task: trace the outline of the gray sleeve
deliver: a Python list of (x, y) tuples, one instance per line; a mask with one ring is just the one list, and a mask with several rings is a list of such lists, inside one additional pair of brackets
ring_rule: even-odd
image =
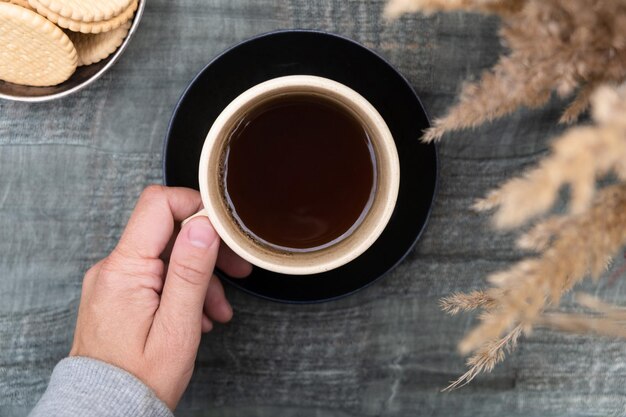
[(152, 390), (131, 374), (119, 368), (100, 361), (83, 357), (73, 357), (64, 359), (58, 363), (52, 374), (47, 390), (29, 415), (31, 417), (138, 417), (173, 417), (172, 413), (162, 401), (158, 399)]

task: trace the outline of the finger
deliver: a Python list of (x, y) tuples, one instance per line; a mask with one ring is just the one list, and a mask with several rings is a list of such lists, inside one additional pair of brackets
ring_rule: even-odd
[(204, 314), (202, 316), (202, 323), (201, 328), (203, 333), (207, 333), (211, 331), (213, 328), (213, 324), (211, 320)]
[(233, 313), (232, 307), (226, 298), (223, 287), (219, 279), (215, 276), (213, 276), (209, 284), (204, 304), (204, 311), (208, 318), (221, 323), (226, 323), (231, 320)]
[(199, 193), (194, 190), (183, 188), (172, 188), (154, 185), (146, 188), (141, 195), (116, 248), (126, 255), (143, 258), (157, 258), (165, 249), (172, 235), (175, 223), (183, 220), (198, 211), (202, 205)]
[(176, 334), (181, 331), (185, 334), (199, 333), (201, 329), (203, 306), (215, 264), (219, 245), (219, 237), (206, 217), (199, 217), (183, 226), (174, 245), (157, 315), (155, 321), (162, 320), (162, 325), (174, 327), (167, 329)]
[(161, 260), (162, 260), (167, 263), (169, 260), (177, 236), (180, 231), (180, 223), (175, 223), (172, 234), (165, 247), (165, 248), (160, 255)]
[(242, 258), (226, 245), (222, 243), (217, 260), (217, 267), (232, 278), (242, 278), (248, 276), (252, 271), (252, 265), (247, 261)]

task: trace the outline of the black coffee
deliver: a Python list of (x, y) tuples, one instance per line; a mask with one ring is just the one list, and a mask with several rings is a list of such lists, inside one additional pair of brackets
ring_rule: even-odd
[(225, 197), (236, 220), (244, 231), (260, 242), (284, 249), (300, 251), (313, 250), (336, 243), (358, 226), (369, 209), (375, 188), (376, 172), (373, 149), (367, 133), (356, 118), (343, 108), (326, 98), (314, 96), (291, 95), (272, 99), (252, 110), (233, 131), (223, 159), (223, 184)]

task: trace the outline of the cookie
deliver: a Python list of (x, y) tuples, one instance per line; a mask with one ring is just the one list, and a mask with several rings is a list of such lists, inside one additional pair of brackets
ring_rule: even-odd
[(113, 30), (119, 27), (125, 23), (131, 20), (138, 6), (138, 0), (132, 0), (129, 6), (118, 15), (110, 19), (106, 20), (87, 22), (68, 18), (52, 11), (39, 2), (42, 0), (29, 0), (29, 4), (36, 9), (37, 12), (59, 26), (66, 29), (76, 32), (96, 34)]
[(0, 2), (0, 79), (6, 81), (18, 84), (33, 86), (49, 86), (61, 83), (69, 78), (75, 71), (77, 64), (77, 52), (69, 38), (62, 30), (46, 19), (33, 11), (10, 3)]
[(35, 10), (29, 5), (28, 0), (0, 0), (0, 1), (4, 1), (23, 7), (31, 10)]
[(127, 22), (118, 28), (111, 31), (97, 34), (86, 34), (68, 31), (67, 35), (73, 43), (78, 53), (78, 66), (89, 65), (100, 61), (106, 58), (114, 52), (120, 46), (127, 35), (131, 26), (131, 22)]
[(52, 13), (62, 17), (76, 21), (87, 22), (95, 22), (109, 20), (119, 15), (131, 5), (132, 0), (37, 0), (37, 3)]

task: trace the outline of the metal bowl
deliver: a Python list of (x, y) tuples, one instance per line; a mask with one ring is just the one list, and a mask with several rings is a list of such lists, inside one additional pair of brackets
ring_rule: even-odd
[(114, 53), (105, 59), (97, 63), (90, 65), (77, 67), (75, 73), (67, 80), (59, 85), (47, 87), (39, 87), (25, 86), (7, 82), (0, 80), (0, 98), (18, 101), (29, 102), (40, 102), (53, 100), (67, 96), (84, 88), (92, 83), (102, 76), (105, 72), (115, 64), (123, 53), (132, 37), (136, 31), (142, 16), (145, 4), (145, 0), (139, 0), (137, 9), (133, 18), (131, 27), (126, 37), (123, 42)]

